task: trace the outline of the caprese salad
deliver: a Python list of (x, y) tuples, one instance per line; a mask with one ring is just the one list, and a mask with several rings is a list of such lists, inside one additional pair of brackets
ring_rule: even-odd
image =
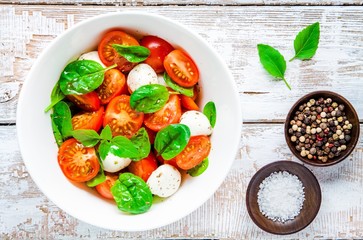
[(164, 198), (171, 197), (181, 185), (182, 171), (194, 177), (203, 173), (208, 168), (208, 158), (211, 148), (210, 137), (216, 122), (216, 108), (214, 102), (210, 101), (201, 109), (196, 103), (200, 90), (198, 86), (199, 76), (198, 68), (189, 54), (180, 49), (176, 49), (164, 39), (156, 36), (143, 36), (140, 40), (121, 30), (113, 30), (106, 33), (99, 42), (97, 50), (82, 54), (78, 59), (69, 63), (62, 72), (51, 94), (51, 103), (44, 111), (51, 111), (50, 115), (54, 137), (58, 147), (58, 164), (65, 177), (74, 182), (83, 182), (88, 186), (95, 189), (102, 197), (114, 200), (121, 211), (133, 214), (143, 213), (150, 209), (154, 195)]

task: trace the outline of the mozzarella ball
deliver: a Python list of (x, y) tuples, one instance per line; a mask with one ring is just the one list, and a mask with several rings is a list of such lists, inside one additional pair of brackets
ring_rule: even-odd
[(149, 64), (141, 63), (134, 67), (129, 73), (127, 79), (127, 84), (132, 93), (134, 91), (138, 88), (145, 85), (154, 84), (159, 84), (157, 75), (153, 69), (153, 68), (148, 65)]
[(206, 116), (202, 113), (198, 111), (194, 110), (191, 110), (186, 112), (181, 116), (180, 123), (188, 126), (190, 130), (192, 136), (204, 135), (208, 135), (212, 134), (212, 128), (210, 122)]
[(158, 80), (158, 84), (162, 85), (166, 87), (169, 87), (166, 83), (164, 79), (164, 78), (163, 74), (158, 74), (157, 76)]
[(79, 60), (92, 60), (97, 62), (104, 68), (106, 67), (102, 62), (100, 59), (97, 51), (90, 51), (92, 52), (88, 52), (83, 54), (79, 57)]
[(105, 171), (112, 173), (119, 171), (122, 169), (126, 168), (131, 162), (132, 160), (129, 158), (123, 158), (116, 156), (111, 153), (108, 153), (106, 157), (103, 161), (103, 166)]
[(177, 191), (180, 186), (181, 180), (181, 175), (179, 171), (174, 167), (168, 164), (164, 164), (160, 166), (154, 171), (152, 173), (147, 181), (147, 183), (150, 189), (153, 194), (162, 197), (168, 197), (172, 195)]

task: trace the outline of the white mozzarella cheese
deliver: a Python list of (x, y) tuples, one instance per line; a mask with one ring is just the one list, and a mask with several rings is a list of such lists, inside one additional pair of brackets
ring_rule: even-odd
[(168, 164), (164, 164), (160, 166), (154, 171), (152, 173), (147, 181), (147, 183), (150, 189), (153, 194), (162, 197), (168, 197), (172, 195), (179, 189), (181, 181), (181, 175), (180, 173), (175, 167)]
[(105, 68), (106, 67), (102, 62), (100, 59), (97, 51), (90, 51), (92, 52), (88, 52), (83, 54), (79, 57), (79, 60), (92, 60), (97, 62), (101, 64), (101, 66)]
[(127, 84), (132, 93), (134, 91), (138, 88), (145, 85), (152, 84), (157, 84), (159, 83), (157, 75), (153, 69), (148, 64), (142, 63), (134, 67), (129, 73), (127, 79)]
[(121, 158), (112, 154), (113, 153), (108, 153), (106, 157), (103, 161), (102, 163), (103, 163), (104, 170), (107, 172), (113, 173), (121, 170), (128, 166), (131, 162), (132, 160), (128, 158)]
[(212, 134), (212, 128), (210, 123), (207, 117), (202, 113), (198, 111), (194, 110), (191, 110), (186, 112), (181, 116), (180, 123), (185, 125), (189, 127), (192, 136), (204, 135), (208, 135)]

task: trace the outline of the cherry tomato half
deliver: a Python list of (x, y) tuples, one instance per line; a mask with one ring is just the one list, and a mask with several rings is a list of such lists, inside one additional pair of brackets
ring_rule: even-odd
[(211, 143), (208, 136), (200, 135), (199, 136), (195, 136), (191, 137), (187, 145), (183, 151), (178, 155), (175, 157), (178, 167), (184, 170), (188, 170), (196, 166), (200, 163), (206, 158), (208, 157), (211, 147)]
[(170, 52), (174, 50), (173, 46), (165, 40), (155, 36), (146, 36), (141, 39), (140, 44), (141, 45), (149, 49), (150, 50), (150, 54), (149, 56), (144, 62), (148, 64), (153, 68), (156, 73), (160, 73), (164, 72), (164, 67), (163, 63), (165, 58)]
[(154, 153), (150, 153), (148, 157), (145, 158), (138, 161), (132, 161), (128, 167), (129, 172), (130, 172), (141, 178), (146, 182), (153, 171), (157, 169), (158, 165), (154, 155), (152, 154)]
[(119, 30), (114, 30), (116, 31), (111, 31), (105, 34), (102, 39), (98, 46), (98, 53), (101, 60), (106, 66), (110, 66), (116, 63), (118, 65), (118, 69), (122, 72), (128, 72), (137, 64), (131, 63), (117, 53), (117, 52), (112, 46), (113, 44), (117, 44), (131, 46), (139, 45), (138, 41), (130, 35), (124, 32)]
[(187, 110), (195, 110), (199, 111), (199, 107), (198, 106), (193, 99), (193, 98), (183, 95), (181, 95), (180, 98), (182, 107), (186, 109)]
[(181, 115), (181, 109), (180, 100), (178, 96), (174, 94), (171, 94), (168, 101), (164, 106), (164, 107), (158, 111), (154, 113), (149, 114), (145, 114), (144, 124), (150, 129), (154, 131), (158, 131), (163, 128), (170, 124), (179, 122)]
[(72, 125), (74, 130), (81, 129), (92, 129), (96, 131), (96, 132), (100, 130), (101, 127), (103, 122), (104, 108), (100, 106), (99, 110), (91, 112), (82, 112), (77, 114), (72, 117)]
[(115, 69), (111, 69), (107, 71), (106, 71), (104, 76), (104, 80), (102, 84), (96, 89), (96, 93), (97, 93), (101, 102), (101, 104), (106, 104), (110, 102), (110, 100), (116, 96), (120, 95), (122, 93), (127, 93), (126, 79), (124, 74), (119, 71), (119, 70)]
[(129, 138), (133, 136), (140, 128), (142, 125), (144, 117), (144, 113), (133, 110), (130, 105), (130, 96), (125, 95), (121, 95), (112, 99), (107, 106), (103, 123), (103, 126), (109, 125), (112, 131), (113, 136), (122, 135)]
[(197, 67), (193, 60), (185, 53), (183, 51), (176, 49), (178, 50), (174, 50), (167, 55), (164, 60), (164, 66), (166, 71), (173, 81), (181, 86), (186, 87), (192, 87), (198, 82), (199, 78), (199, 72)]
[(106, 180), (102, 183), (97, 185), (95, 188), (100, 195), (105, 198), (110, 199), (114, 199), (110, 189), (114, 184), (118, 178), (118, 176), (114, 174), (110, 174), (106, 173)]
[(67, 98), (72, 102), (78, 107), (86, 111), (96, 111), (100, 108), (101, 104), (97, 94), (95, 91), (93, 91), (91, 92), (86, 94), (80, 95), (67, 95)]
[(95, 149), (93, 147), (89, 148), (85, 147), (75, 139), (72, 138), (65, 141), (60, 147), (58, 151), (58, 162), (61, 169), (64, 175), (69, 179), (76, 182), (85, 182), (94, 178), (97, 174), (99, 170), (100, 166), (96, 153)]

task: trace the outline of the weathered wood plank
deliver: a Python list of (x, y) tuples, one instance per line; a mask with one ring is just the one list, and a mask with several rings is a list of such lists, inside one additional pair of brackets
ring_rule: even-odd
[(186, 217), (170, 225), (150, 231), (130, 233), (105, 230), (86, 224), (75, 219), (57, 207), (40, 192), (31, 179), (22, 161), (17, 144), (15, 126), (0, 126), (0, 133), (0, 225), (0, 239), (84, 239), (107, 238), (146, 239), (174, 238), (251, 239), (284, 239), (289, 238), (296, 239), (363, 238), (363, 213), (362, 209), (363, 193), (363, 139), (361, 138), (355, 151), (343, 162), (335, 166), (324, 168), (308, 167), (316, 174), (322, 189), (323, 199), (320, 212), (315, 220), (305, 229), (298, 233), (287, 236), (277, 236), (265, 233), (254, 225), (247, 212), (245, 205), (245, 199), (246, 189), (251, 178), (256, 171), (268, 163), (279, 160), (286, 160), (299, 161), (292, 156), (285, 143), (282, 124), (245, 124), (241, 137), (240, 151), (237, 155), (232, 169), (224, 182), (211, 199), (200, 208)]
[(195, 0), (191, 1), (187, 0), (119, 0), (115, 1), (109, 0), (79, 0), (75, 1), (67, 0), (14, 0), (16, 1), (1, 0), (0, 3), (17, 4), (34, 4), (57, 5), (61, 5), (65, 4), (70, 5), (104, 5), (127, 6), (151, 6), (174, 5), (206, 5), (237, 6), (260, 5), (270, 5), (279, 6), (288, 5), (297, 6), (316, 5), (320, 6), (335, 5), (363, 5), (363, 0), (326, 0), (322, 1), (306, 0), (282, 0), (278, 1), (274, 0)]
[[(117, 8), (108, 6), (47, 6), (0, 5), (0, 113), (0, 123), (10, 123), (15, 121), (15, 111), (18, 94), (29, 70), (36, 58), (51, 40), (68, 28), (80, 21), (99, 14), (123, 10), (140, 10), (160, 14), (176, 20), (189, 27), (208, 41), (224, 59), (230, 68), (237, 84), (241, 99), (244, 120), (250, 122), (282, 122), (293, 102), (306, 93), (315, 90), (331, 90), (340, 93), (353, 103), (361, 119), (363, 118), (363, 100), (361, 96), (363, 72), (363, 7), (270, 7), (252, 6), (248, 7), (216, 6), (183, 7), (173, 6), (145, 7), (125, 7)], [(286, 79), (290, 82), (293, 90), (289, 91), (282, 82), (274, 81), (262, 68), (257, 55), (256, 44), (265, 43), (276, 47), (288, 60), (293, 54), (293, 40), (296, 34), (305, 26), (318, 20), (321, 24), (321, 39), (319, 49), (313, 59), (309, 61), (301, 61), (297, 60), (287, 63)]]

